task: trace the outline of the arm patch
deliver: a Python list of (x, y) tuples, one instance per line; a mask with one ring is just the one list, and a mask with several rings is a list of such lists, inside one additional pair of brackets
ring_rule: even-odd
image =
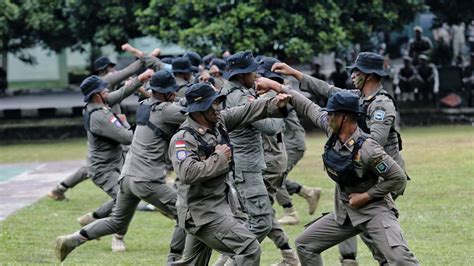
[(388, 170), (388, 165), (384, 162), (382, 161), (378, 163), (375, 167), (376, 170), (378, 174), (383, 174), (387, 172)]
[(374, 116), (374, 120), (379, 121), (383, 121), (385, 116), (385, 111), (381, 110), (376, 110), (374, 113), (373, 118)]

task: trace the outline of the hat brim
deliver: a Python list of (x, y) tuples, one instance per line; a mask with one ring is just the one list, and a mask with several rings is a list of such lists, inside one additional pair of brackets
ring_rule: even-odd
[(280, 82), (282, 83), (284, 80), (283, 76), (277, 73), (264, 69), (259, 69), (261, 70), (257, 70), (257, 73), (266, 78), (272, 79), (275, 80), (275, 79)]
[(235, 69), (228, 71), (224, 73), (224, 77), (225, 79), (229, 79), (233, 76), (239, 74), (244, 74), (253, 72), (257, 72), (256, 71), (259, 65), (254, 59), (254, 62), (250, 65), (245, 68), (239, 69)]
[(160, 93), (165, 93), (163, 94), (176, 92), (178, 91), (180, 86), (176, 84), (177, 85), (174, 85), (166, 87), (162, 87), (149, 85), (149, 88), (153, 91)]
[(222, 102), (226, 100), (226, 95), (215, 94), (214, 96), (207, 98), (200, 102), (191, 104), (184, 108), (183, 108), (182, 112), (184, 113), (203, 112), (208, 110), (214, 102), (219, 98)]
[(110, 66), (115, 67), (116, 65), (116, 64), (111, 62), (111, 63), (105, 65), (95, 69), (97, 71), (101, 71), (105, 69)]
[(199, 71), (199, 68), (195, 66), (191, 66), (191, 72), (196, 73), (200, 72)]
[(376, 74), (380, 76), (386, 76), (390, 75), (384, 70), (382, 70), (376, 69), (378, 70), (372, 69), (370, 69), (356, 65), (351, 65), (353, 66), (348, 66), (347, 69), (351, 70), (356, 69), (366, 74)]
[(175, 73), (193, 73), (192, 68), (188, 68), (190, 69), (172, 69), (172, 72)]
[(340, 112), (345, 113), (343, 112), (349, 113), (362, 114), (365, 112), (359, 111), (360, 112), (355, 112), (352, 110), (337, 109), (337, 110), (332, 108), (328, 108), (327, 107), (319, 109), (322, 111), (331, 112)]
[(84, 97), (84, 102), (88, 102), (90, 98), (93, 94), (101, 92), (103, 90), (108, 87), (108, 82), (102, 80), (100, 84), (99, 84), (97, 88), (90, 92), (86, 95)]

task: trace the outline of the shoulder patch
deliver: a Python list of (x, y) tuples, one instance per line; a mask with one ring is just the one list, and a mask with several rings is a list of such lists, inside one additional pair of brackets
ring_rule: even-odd
[(113, 114), (109, 119), (110, 123), (111, 123), (115, 126), (119, 128), (123, 128), (123, 126), (121, 122), (121, 121), (118, 120), (117, 117), (116, 118)]
[(381, 110), (377, 110), (375, 111), (373, 116), (374, 120), (379, 121), (383, 121), (385, 116), (385, 111)]
[(181, 161), (187, 158), (187, 151), (185, 150), (177, 150), (176, 153), (176, 158)]
[(382, 161), (378, 163), (375, 167), (376, 170), (378, 174), (383, 174), (387, 172), (388, 168), (387, 164), (384, 162)]
[(186, 142), (183, 140), (178, 140), (175, 142), (176, 156), (177, 160), (179, 160), (181, 161), (187, 158), (188, 153), (186, 147)]

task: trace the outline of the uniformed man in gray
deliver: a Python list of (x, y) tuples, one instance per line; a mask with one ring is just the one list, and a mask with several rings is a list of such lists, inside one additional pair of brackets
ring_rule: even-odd
[[(116, 64), (107, 57), (103, 56), (94, 61), (94, 71), (98, 74), (100, 78), (107, 82), (107, 87), (109, 91), (113, 91), (118, 90), (121, 83), (135, 74), (142, 68), (153, 68), (155, 71), (161, 69), (162, 65), (157, 57), (156, 51), (160, 49), (156, 49), (149, 55), (143, 55), (139, 57), (139, 59), (126, 67), (120, 70), (115, 69)], [(87, 175), (88, 171), (86, 166), (82, 166), (75, 172), (67, 177), (53, 188), (48, 194), (48, 197), (58, 201), (65, 200), (66, 198), (65, 194), (67, 190), (72, 188), (83, 181), (89, 178)], [(119, 104), (110, 105), (115, 114), (121, 114), (121, 109)], [(129, 51), (132, 47), (125, 43), (122, 47), (124, 51)]]
[[(278, 168), (283, 167), (281, 178), (277, 183), (275, 196), (269, 191), (272, 200), (274, 196), (284, 209), (284, 216), (278, 220), (278, 224), (296, 225), (299, 221), (296, 210), (293, 207), (290, 195), (296, 193), (307, 200), (308, 205), (308, 209), (310, 216), (314, 213), (317, 207), (321, 193), (321, 188), (310, 188), (293, 181), (287, 179), (288, 174), (303, 156), (306, 148), (305, 141), (305, 133), (304, 129), (300, 123), (295, 111), (291, 109), (288, 116), (283, 120), (284, 124), (284, 130), (280, 133), (283, 137), (283, 143), (279, 144), (284, 147), (285, 154), (279, 156), (284, 156), (285, 162), (280, 161), (276, 162)], [(279, 74), (271, 71), (272, 66), (280, 61), (274, 58), (268, 57), (263, 57), (257, 71), (262, 76), (271, 79), (283, 84), (285, 79)], [(275, 157), (270, 154), (267, 155), (267, 150), (265, 150), (265, 158), (267, 167), (271, 167), (268, 162), (267, 157)], [(264, 141), (274, 137), (261, 135)], [(279, 154), (275, 149), (274, 153)], [(263, 173), (270, 171), (267, 169)], [(270, 146), (276, 147), (275, 144)]]
[[(235, 173), (233, 177), (233, 181), (241, 202), (242, 209), (248, 216), (248, 227), (257, 237), (258, 241), (263, 241), (272, 228), (272, 215), (273, 211), (268, 194), (263, 180), (262, 171), (266, 166), (265, 165), (261, 132), (272, 135), (277, 134), (279, 123), (281, 127), (281, 121), (273, 119), (264, 119), (252, 123), (244, 127), (239, 128), (230, 133), (235, 165)], [(227, 96), (224, 107), (229, 108), (244, 105), (255, 100), (256, 96), (255, 90), (253, 89), (258, 65), (250, 51), (246, 51), (236, 53), (227, 59), (229, 71), (224, 74), (228, 81), (221, 93)]]
[[(111, 212), (118, 189), (118, 180), (123, 163), (123, 150), (122, 145), (129, 145), (132, 140), (133, 133), (124, 115), (114, 113), (109, 106), (118, 103), (133, 93), (149, 79), (154, 72), (151, 70), (147, 70), (127, 85), (116, 91), (109, 93), (107, 88), (108, 84), (103, 80), (97, 76), (91, 76), (85, 79), (81, 84), (81, 90), (84, 95), (84, 101), (87, 102), (84, 112), (84, 125), (87, 131), (88, 143), (88, 152), (87, 161), (88, 175), (92, 181), (112, 198), (92, 213), (87, 214), (78, 218), (78, 222), (83, 226), (92, 222), (97, 219), (107, 217)], [(121, 240), (114, 238), (112, 244), (113, 250), (119, 251), (123, 250)]]
[[(359, 127), (384, 148), (385, 152), (394, 159), (401, 168), (405, 170), (405, 164), (400, 152), (402, 147), (399, 124), (400, 119), (396, 104), (392, 96), (383, 89), (381, 82), (381, 78), (388, 75), (384, 69), (383, 65), (384, 61), (383, 57), (375, 53), (363, 52), (358, 55), (354, 65), (349, 67), (352, 71), (351, 79), (354, 86), (357, 90), (350, 90), (354, 93), (359, 96), (359, 103), (364, 114), (359, 121)], [(292, 68), (285, 64), (281, 63), (274, 66), (273, 70), (279, 73), (293, 76), (301, 82), (301, 89), (310, 92), (320, 98), (327, 99), (332, 93), (343, 91), (343, 89), (335, 87), (323, 81), (305, 74)], [(356, 238), (352, 238), (339, 246), (343, 264), (350, 265), (356, 265), (357, 243)], [(371, 250), (375, 259), (384, 264), (386, 260), (381, 253), (372, 245), (372, 241), (369, 236), (360, 235), (361, 237)], [(405, 187), (401, 187), (399, 191), (391, 192), (394, 199), (403, 193)]]
[[(192, 260), (186, 257), (186, 251), (183, 260), (172, 265), (207, 265), (213, 249), (221, 253), (232, 257), (237, 265), (259, 265), (261, 251), (259, 243), (254, 235), (245, 225), (243, 221), (234, 217), (234, 212), (229, 203), (233, 198), (230, 191), (230, 186), (226, 182), (229, 172), (233, 171), (233, 157), (228, 132), (250, 125), (254, 121), (270, 116), (279, 116), (286, 115), (286, 103), (289, 99), (287, 95), (281, 95), (271, 98), (252, 101), (242, 106), (228, 109), (221, 112), (221, 103), (225, 101), (226, 96), (217, 94), (213, 87), (207, 83), (198, 83), (190, 87), (186, 94), (188, 106), (183, 110), (189, 114), (187, 118), (170, 142), (169, 155), (179, 180), (178, 187), (178, 199), (177, 203), (179, 223), (189, 234), (186, 243), (186, 248), (191, 247), (190, 253)], [(258, 185), (260, 180), (248, 180)], [(249, 187), (249, 193), (253, 193), (253, 187)]]
[(349, 92), (338, 92), (329, 97), (326, 112), (297, 92), (291, 91), (272, 81), (266, 80), (257, 81), (259, 88), (268, 88), (292, 95), (292, 104), (298, 113), (307, 117), (316, 125), (326, 131), (329, 137), (323, 156), (323, 162), (328, 175), (336, 182), (335, 203), (335, 211), (318, 219), (303, 232), (296, 240), (297, 250), (302, 265), (323, 265), (320, 253), (344, 240), (363, 232), (370, 236), (375, 246), (385, 257), (389, 265), (418, 265), (418, 261), (410, 251), (404, 238), (394, 210), (394, 203), (391, 195), (398, 192), (406, 185), (407, 179), (405, 172), (383, 149), (379, 144), (361, 129), (357, 125), (358, 116), (363, 113), (359, 105), (359, 96)]
[[(114, 233), (123, 236), (127, 230), (129, 224), (141, 199), (151, 204), (170, 217), (177, 220), (176, 202), (177, 196), (175, 189), (165, 183), (165, 159), (167, 155), (170, 138), (187, 117), (180, 112), (182, 107), (174, 103), (175, 94), (179, 88), (172, 73), (166, 69), (155, 73), (151, 79), (150, 86), (153, 97), (142, 102), (138, 108), (136, 116), (136, 127), (132, 143), (126, 157), (120, 178), (120, 188), (112, 214), (108, 217), (96, 221), (84, 227), (79, 231), (70, 235), (57, 237), (56, 250), (59, 259), (63, 261), (74, 248), (88, 240), (96, 239), (100, 237)], [(185, 237), (185, 230), (176, 226), (170, 247), (170, 253), (168, 257), (168, 263), (179, 259), (184, 249)]]
[(175, 75), (177, 83), (180, 87), (178, 91), (177, 96), (179, 98), (184, 98), (187, 88), (191, 85), (190, 83), (192, 79), (192, 71), (193, 71), (191, 63), (188, 57), (179, 57), (175, 58), (172, 62), (172, 70), (174, 75)]

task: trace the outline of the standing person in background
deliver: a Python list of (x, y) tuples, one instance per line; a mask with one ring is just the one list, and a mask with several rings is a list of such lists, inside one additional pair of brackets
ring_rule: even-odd
[(415, 26), (413, 29), (415, 36), (414, 38), (410, 39), (409, 44), (409, 56), (413, 59), (413, 63), (415, 66), (419, 64), (418, 57), (422, 54), (429, 54), (431, 51), (433, 47), (431, 40), (425, 36), (423, 36), (423, 29), (419, 26)]

